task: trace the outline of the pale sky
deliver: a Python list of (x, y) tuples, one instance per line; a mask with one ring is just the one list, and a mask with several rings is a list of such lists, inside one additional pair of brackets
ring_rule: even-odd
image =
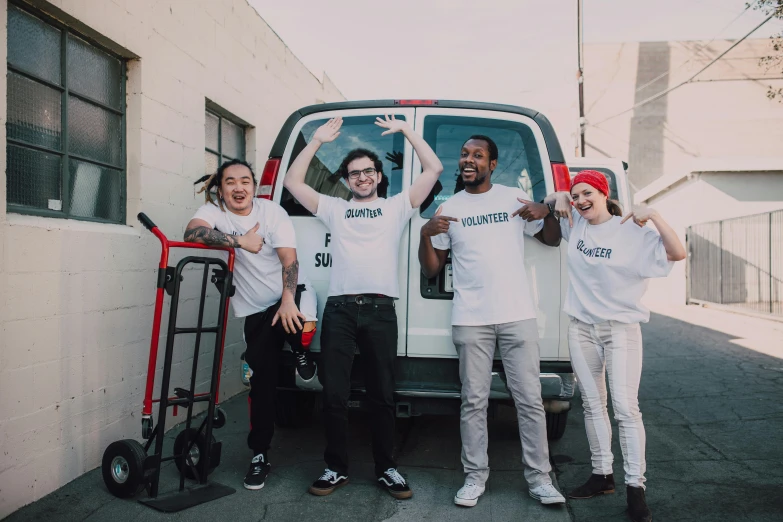
[[(390, 1), (346, 0), (248, 0), (301, 61), (320, 79), (324, 70), (348, 99), (411, 98), (455, 99), (509, 103), (544, 111), (558, 128), (558, 134), (571, 133), (576, 109), (577, 32), (576, 0), (394, 0)], [(760, 12), (745, 9), (745, 0), (584, 0), (584, 23), (585, 43), (597, 42), (738, 39), (765, 18)], [(783, 23), (772, 20), (752, 36), (766, 37), (783, 29)]]
[[(544, 59), (563, 55), (576, 45), (576, 0), (396, 0), (383, 2), (362, 0), (248, 0), (298, 57), (319, 79), (324, 69), (349, 99), (428, 96), (445, 98), (444, 94), (466, 92), (491, 96), (496, 89), (509, 90), (503, 85), (512, 77), (515, 66), (529, 61), (537, 65), (525, 74), (538, 73), (540, 67), (549, 68)], [(739, 38), (764, 19), (760, 12), (749, 10), (737, 19), (745, 9), (745, 0), (584, 0), (584, 30), (586, 43), (594, 42), (733, 39)], [(783, 29), (783, 23), (773, 19), (752, 36), (766, 37)]]

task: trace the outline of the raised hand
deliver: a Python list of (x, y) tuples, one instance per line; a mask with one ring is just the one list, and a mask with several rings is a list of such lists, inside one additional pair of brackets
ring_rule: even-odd
[(334, 141), (340, 134), (339, 130), (342, 124), (342, 118), (340, 117), (329, 119), (325, 124), (318, 128), (313, 136), (312, 140), (322, 144)]
[(421, 232), (422, 236), (432, 237), (443, 233), (447, 233), (451, 222), (458, 222), (457, 218), (442, 215), (442, 206), (440, 206), (433, 217), (422, 227)]
[(567, 218), (569, 222), (569, 226), (573, 228), (573, 221), (572, 206), (573, 200), (569, 192), (560, 191), (550, 195), (545, 199), (545, 203), (555, 202), (555, 216), (559, 218)]
[(403, 167), (403, 160), (404, 156), (402, 151), (395, 151), (386, 154), (385, 159), (390, 162), (394, 164), (393, 170), (401, 170)]
[(513, 213), (511, 217), (519, 216), (528, 221), (536, 221), (544, 218), (550, 213), (548, 206), (542, 203), (535, 203), (531, 201), (520, 198), (516, 199), (524, 205)]
[(634, 223), (641, 227), (645, 226), (649, 220), (655, 218), (658, 214), (656, 210), (646, 206), (637, 206), (621, 220), (621, 224), (625, 223), (629, 219), (633, 219)]
[(263, 237), (257, 233), (260, 226), (258, 222), (254, 227), (250, 229), (247, 233), (239, 237), (238, 243), (241, 248), (252, 253), (258, 253), (262, 249), (264, 242)]
[(398, 132), (403, 132), (406, 128), (410, 128), (408, 124), (405, 120), (396, 120), (395, 115), (386, 115), (384, 119), (377, 117), (376, 118), (375, 124), (388, 130), (382, 132), (381, 136), (384, 136)]

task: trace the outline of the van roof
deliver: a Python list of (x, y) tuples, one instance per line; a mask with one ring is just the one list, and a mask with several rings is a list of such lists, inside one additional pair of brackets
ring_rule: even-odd
[(303, 107), (291, 114), (283, 126), (274, 143), (270, 152), (270, 157), (282, 157), (286, 145), (293, 129), (298, 121), (302, 118), (315, 113), (338, 110), (376, 108), (427, 107), (462, 109), (471, 109), (502, 112), (526, 116), (534, 120), (539, 126), (543, 135), (549, 154), (550, 163), (565, 163), (563, 154), (553, 126), (543, 114), (535, 110), (511, 105), (480, 102), (449, 100), (362, 100), (319, 104)]

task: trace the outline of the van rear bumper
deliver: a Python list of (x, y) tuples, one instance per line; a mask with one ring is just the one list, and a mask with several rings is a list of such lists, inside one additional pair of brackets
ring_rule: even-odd
[[(575, 386), (575, 377), (573, 373), (541, 373), (540, 378), (543, 399), (552, 399), (569, 400), (573, 398)], [(427, 389), (419, 386), (414, 389), (401, 388), (399, 385), (395, 393), (399, 396), (406, 397), (449, 398), (460, 399), (460, 389), (447, 390), (439, 389)], [(501, 372), (493, 372), (489, 399), (494, 400), (513, 400), (507, 386), (505, 374)]]
[[(460, 399), (461, 385), (459, 378), (458, 360), (454, 359), (437, 359), (407, 358), (399, 357), (395, 368), (396, 380), (395, 394), (400, 398)], [(549, 402), (568, 401), (574, 396), (576, 380), (569, 362), (542, 361), (540, 370), (541, 395), (546, 407)], [(501, 361), (494, 361), (490, 391), (490, 399), (498, 401), (512, 401), (506, 382), (506, 377)], [(322, 387), (316, 378), (306, 383), (297, 377), (294, 382), (288, 383), (284, 376), (279, 382), (281, 388), (315, 391), (321, 391)], [(355, 360), (353, 365), (351, 395), (357, 397), (365, 393), (363, 376), (361, 372), (362, 365)], [(285, 372), (289, 376), (293, 374), (292, 369)]]

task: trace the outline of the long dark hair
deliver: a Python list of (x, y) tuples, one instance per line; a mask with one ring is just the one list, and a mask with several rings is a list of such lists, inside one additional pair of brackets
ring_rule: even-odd
[(622, 207), (620, 205), (618, 201), (607, 198), (607, 208), (610, 214), (614, 216), (622, 217), (623, 215)]
[[(238, 159), (233, 159), (222, 163), (215, 174), (208, 174), (203, 176), (193, 183), (195, 185), (203, 182), (205, 184), (196, 193), (205, 193), (205, 202), (213, 204), (217, 206), (223, 211), (225, 211), (222, 200), (218, 194), (218, 190), (221, 184), (224, 171), (229, 167), (239, 165), (246, 167), (250, 171), (254, 186), (256, 185), (256, 178), (251, 166), (248, 162)], [(215, 201), (217, 198), (217, 204)]]

